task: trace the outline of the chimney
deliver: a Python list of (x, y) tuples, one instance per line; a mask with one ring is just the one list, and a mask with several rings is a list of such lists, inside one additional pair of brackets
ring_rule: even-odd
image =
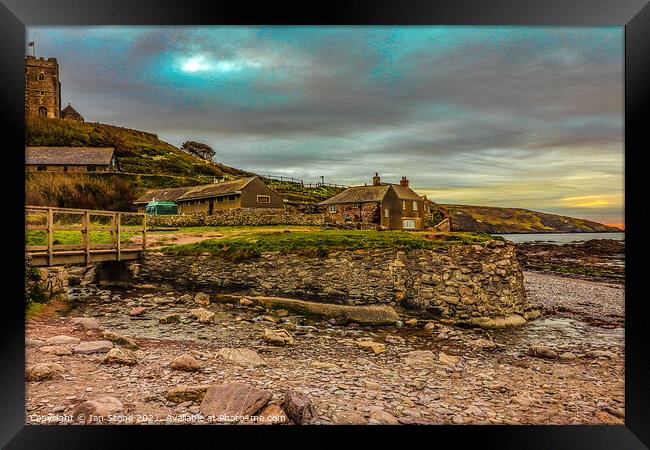
[(379, 186), (380, 184), (380, 178), (377, 172), (376, 172), (374, 177), (372, 178), (374, 187), (375, 186)]
[(405, 187), (409, 187), (409, 180), (404, 176), (403, 175), (400, 181), (400, 185)]

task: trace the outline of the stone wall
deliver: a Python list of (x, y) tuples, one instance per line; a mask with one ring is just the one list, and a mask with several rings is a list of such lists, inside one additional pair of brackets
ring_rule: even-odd
[(147, 216), (147, 223), (149, 227), (169, 226), (174, 227), (201, 226), (243, 226), (278, 225), (321, 226), (324, 222), (322, 214), (306, 214), (293, 209), (285, 209), (239, 208), (217, 211), (211, 216), (202, 214)]
[(464, 320), (501, 317), (517, 314), (522, 315), (528, 310), (521, 268), (516, 258), (514, 245), (498, 241), (490, 241), (480, 245), (455, 245), (441, 250), (415, 250), (408, 253), (390, 249), (347, 251), (337, 252), (320, 259), (289, 254), (265, 253), (259, 259), (234, 263), (210, 254), (194, 256), (169, 256), (159, 253), (147, 252), (142, 262), (138, 281), (143, 283), (172, 285), (176, 287), (217, 293), (238, 292), (254, 295), (271, 295), (339, 304), (388, 304), (413, 310), (425, 316), (444, 319)]

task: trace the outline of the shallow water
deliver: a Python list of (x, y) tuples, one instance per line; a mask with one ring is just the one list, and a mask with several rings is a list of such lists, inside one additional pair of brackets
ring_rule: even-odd
[(609, 233), (532, 233), (496, 234), (492, 234), (495, 236), (500, 236), (507, 240), (515, 243), (532, 242), (542, 242), (559, 244), (563, 244), (575, 242), (581, 242), (598, 239), (625, 240), (625, 232), (611, 232)]

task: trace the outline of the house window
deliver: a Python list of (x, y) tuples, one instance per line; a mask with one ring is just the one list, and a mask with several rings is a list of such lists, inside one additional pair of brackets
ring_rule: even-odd
[(96, 166), (92, 165), (87, 165), (89, 166), (86, 166), (88, 172), (95, 172), (96, 170)]
[(414, 211), (417, 211), (418, 210), (417, 201), (413, 201), (412, 207)]
[(38, 76), (38, 80), (41, 81), (45, 80), (45, 76), (43, 72), (40, 72)]
[(329, 208), (329, 212), (332, 213), (336, 213), (337, 211), (337, 206), (335, 205), (330, 205)]
[(260, 203), (270, 203), (270, 196), (266, 195), (257, 195), (257, 202)]
[(64, 172), (67, 172), (68, 170), (68, 166), (64, 166), (63, 169)]
[(406, 219), (404, 220), (403, 221), (403, 228), (406, 229), (414, 229), (416, 228), (416, 224), (415, 220), (410, 219)]
[(403, 210), (406, 210), (406, 201), (403, 200), (402, 202)]
[(39, 165), (38, 167), (37, 165), (37, 171), (46, 171), (47, 169), (47, 167), (43, 165)]
[(385, 210), (384, 216), (385, 214), (385, 218), (389, 218), (389, 210), (387, 207)]
[(43, 106), (42, 106), (38, 108), (38, 116), (43, 117), (47, 117), (47, 112), (48, 114), (47, 108)]
[(44, 91), (40, 91), (40, 95), (44, 95)]

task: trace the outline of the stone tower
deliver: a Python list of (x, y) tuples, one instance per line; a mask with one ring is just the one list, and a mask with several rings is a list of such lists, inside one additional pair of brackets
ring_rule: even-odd
[(59, 118), (61, 114), (61, 85), (59, 79), (59, 68), (56, 58), (46, 58), (41, 57), (27, 56), (25, 68), (25, 112), (26, 118), (41, 116), (44, 117)]

